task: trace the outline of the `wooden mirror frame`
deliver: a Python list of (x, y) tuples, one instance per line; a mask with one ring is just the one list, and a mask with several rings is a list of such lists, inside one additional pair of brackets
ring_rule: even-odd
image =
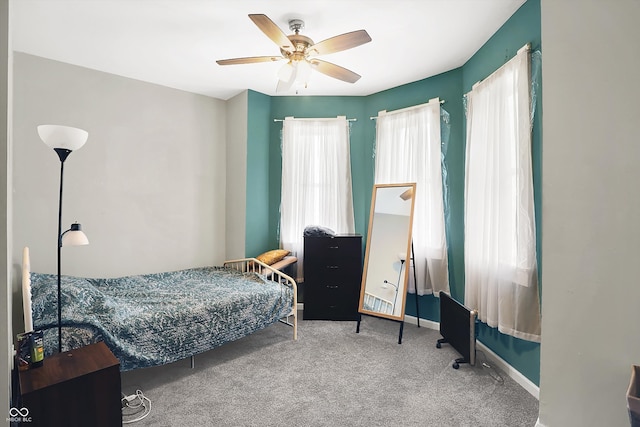
[(373, 187), (364, 264), (358, 312), (364, 314), (403, 322), (405, 308), (407, 287), (412, 256), (411, 250), (415, 187), (416, 183), (406, 183), (402, 184), (377, 184)]

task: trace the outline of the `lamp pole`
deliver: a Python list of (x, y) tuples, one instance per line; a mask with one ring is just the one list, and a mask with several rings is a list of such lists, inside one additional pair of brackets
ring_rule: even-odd
[[(394, 313), (395, 313), (396, 303), (399, 290), (400, 283), (402, 271), (404, 264), (404, 260), (400, 260), (401, 264), (401, 267), (399, 271), (398, 280), (395, 293), (393, 305), (394, 309)], [(406, 293), (406, 288), (405, 291)]]
[(54, 150), (58, 155), (60, 159), (60, 175), (59, 198), (57, 246), (57, 297), (58, 305), (57, 303), (58, 337), (58, 353), (62, 352), (62, 346), (61, 303), (61, 258), (62, 236), (62, 211), (63, 189), (64, 163), (66, 159), (71, 152), (71, 150), (60, 148), (55, 148)]

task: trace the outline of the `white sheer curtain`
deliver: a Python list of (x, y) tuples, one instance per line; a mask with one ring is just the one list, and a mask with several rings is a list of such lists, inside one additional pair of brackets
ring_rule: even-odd
[(503, 333), (539, 343), (541, 335), (536, 253), (536, 240), (531, 150), (530, 89), (530, 57), (528, 48), (522, 48), (515, 57), (481, 83), (477, 84), (467, 96), (467, 129), (466, 152), (465, 202), (465, 305), (479, 310), (479, 319)]
[(417, 288), (414, 282), (413, 274), (409, 274), (409, 292), (421, 295), (434, 293), (437, 297), (440, 290), (449, 293), (447, 243), (446, 245), (441, 160), (440, 105), (439, 99), (433, 99), (427, 104), (391, 112), (380, 112), (377, 120), (376, 133), (375, 184), (416, 182), (416, 193), (412, 236), (415, 260), (414, 264), (417, 278)]
[[(317, 225), (329, 228), (337, 233), (355, 233), (350, 160), (349, 127), (348, 121), (343, 116), (335, 119), (302, 119), (286, 118), (283, 123), (282, 142), (282, 181), (280, 237), (282, 248), (289, 250), (302, 260), (303, 256), (303, 233), (306, 226)], [(303, 280), (302, 262), (297, 262), (297, 280)]]

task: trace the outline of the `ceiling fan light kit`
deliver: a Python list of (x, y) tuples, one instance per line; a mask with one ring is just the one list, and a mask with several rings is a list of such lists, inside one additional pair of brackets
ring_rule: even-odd
[(269, 18), (263, 14), (250, 14), (249, 17), (260, 30), (279, 46), (281, 57), (273, 56), (265, 56), (227, 59), (215, 61), (220, 65), (233, 65), (286, 60), (287, 62), (278, 72), (278, 79), (277, 92), (286, 92), (296, 83), (306, 87), (313, 69), (330, 77), (350, 83), (355, 83), (361, 76), (352, 71), (332, 63), (317, 59), (316, 56), (333, 53), (349, 49), (370, 42), (371, 38), (365, 30), (360, 30), (338, 35), (315, 44), (312, 39), (300, 34), (300, 30), (305, 28), (304, 20), (296, 19), (289, 20), (289, 28), (294, 34), (287, 35)]

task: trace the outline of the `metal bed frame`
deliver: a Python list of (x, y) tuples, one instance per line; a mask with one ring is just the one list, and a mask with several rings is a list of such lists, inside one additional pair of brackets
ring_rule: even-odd
[[(242, 259), (224, 261), (223, 266), (231, 268), (241, 272), (254, 272), (265, 276), (271, 280), (287, 285), (292, 287), (293, 295), (292, 311), (284, 318), (279, 321), (293, 327), (293, 339), (297, 341), (297, 285), (294, 279), (281, 271), (274, 268), (254, 258), (244, 258)], [(288, 319), (292, 317), (292, 322)]]

